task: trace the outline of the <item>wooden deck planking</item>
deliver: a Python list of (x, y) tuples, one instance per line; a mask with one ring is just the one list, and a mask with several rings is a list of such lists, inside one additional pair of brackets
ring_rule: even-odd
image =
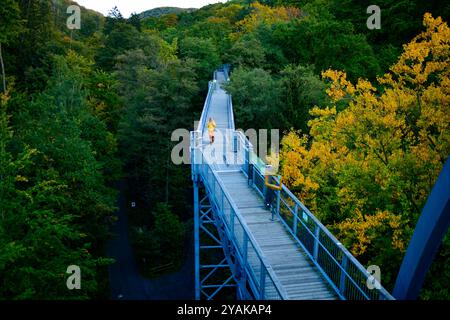
[[(256, 190), (250, 187), (245, 176), (240, 172), (223, 172), (218, 174), (225, 187), (232, 198), (262, 251), (266, 256), (276, 275), (285, 289), (290, 299), (332, 299), (336, 298), (333, 291), (328, 286), (318, 270), (309, 260), (295, 241), (278, 220), (271, 221), (271, 215), (270, 211), (266, 209), (262, 199)], [(255, 263), (256, 266), (256, 255), (254, 255)], [(249, 255), (250, 260), (253, 258)]]

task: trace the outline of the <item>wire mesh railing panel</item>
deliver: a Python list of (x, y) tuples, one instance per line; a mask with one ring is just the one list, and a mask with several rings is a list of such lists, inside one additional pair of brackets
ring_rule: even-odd
[(223, 201), (223, 207), (222, 211), (224, 215), (225, 220), (228, 225), (231, 225), (232, 218), (235, 214), (229, 201), (228, 198), (224, 197), (222, 193)]
[(253, 183), (255, 188), (263, 195), (264, 195), (265, 184), (264, 177), (257, 173), (256, 169), (253, 167), (252, 173)]
[(241, 216), (237, 208), (229, 195), (226, 191), (216, 172), (212, 168), (208, 162), (207, 158), (203, 157), (203, 161), (198, 170), (209, 193), (215, 206), (219, 212), (219, 216), (221, 216), (239, 252), (239, 257), (246, 260), (246, 269), (251, 278), (252, 282), (260, 292), (264, 292), (266, 284), (270, 283), (278, 294), (273, 296), (281, 299), (287, 297), (281, 293), (284, 292), (279, 282), (265, 261), (264, 255), (261, 250), (256, 244), (256, 242)]
[(264, 294), (266, 300), (280, 300), (282, 299), (280, 294), (278, 291), (276, 286), (270, 277), (267, 277), (266, 280)]
[[(370, 275), (364, 268), (343, 246), (291, 192), (287, 188), (283, 186), (282, 190), (278, 192), (280, 205), (275, 213), (296, 238), (322, 273), (327, 281), (333, 288), (341, 298), (354, 300), (363, 299), (394, 299), (389, 293), (377, 283), (379, 290), (374, 285), (375, 289), (369, 289), (367, 282)], [(253, 155), (254, 180), (253, 180), (255, 188), (260, 191), (263, 196), (265, 193), (265, 186), (264, 175), (260, 158), (256, 162)]]
[(294, 212), (286, 202), (282, 201), (280, 201), (279, 215), (287, 224), (291, 226), (293, 224), (294, 218)]
[(233, 223), (234, 227), (233, 228), (234, 237), (236, 240), (238, 249), (243, 257), (247, 248), (245, 248), (245, 232), (243, 227), (240, 221), (237, 217), (235, 217)]
[(248, 243), (247, 256), (247, 264), (250, 268), (250, 276), (251, 276), (254, 283), (258, 289), (259, 291), (260, 289), (261, 265), (261, 261), (255, 248), (255, 245), (251, 242)]

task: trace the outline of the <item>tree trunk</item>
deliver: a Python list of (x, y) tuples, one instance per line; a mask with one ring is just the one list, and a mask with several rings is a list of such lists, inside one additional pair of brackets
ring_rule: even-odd
[(0, 42), (0, 64), (2, 72), (3, 90), (3, 91), (5, 94), (7, 89), (6, 86), (6, 78), (4, 65), (2, 53), (2, 45)]

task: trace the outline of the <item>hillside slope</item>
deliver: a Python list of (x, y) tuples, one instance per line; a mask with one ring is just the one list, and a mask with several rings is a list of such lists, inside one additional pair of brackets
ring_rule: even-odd
[(160, 8), (156, 8), (145, 11), (139, 14), (139, 18), (144, 19), (149, 17), (153, 17), (157, 18), (167, 14), (171, 14), (173, 13), (178, 14), (182, 12), (191, 12), (196, 10), (198, 9), (192, 8), (187, 8), (189, 9), (184, 8), (172, 7), (158, 7)]

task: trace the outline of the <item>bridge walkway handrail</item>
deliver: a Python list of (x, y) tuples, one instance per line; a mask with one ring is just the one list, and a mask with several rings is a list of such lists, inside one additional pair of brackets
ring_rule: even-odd
[[(341, 299), (355, 300), (359, 299), (392, 300), (393, 297), (330, 232), (288, 188), (283, 184), (281, 191), (269, 191), (265, 185), (265, 174), (262, 160), (253, 152), (253, 146), (242, 131), (234, 131), (234, 147), (240, 161), (242, 172), (252, 181), (254, 186), (261, 196), (265, 197), (266, 192), (276, 192), (272, 209), (274, 213), (321, 272), (325, 278)], [(278, 185), (278, 178), (272, 177)]]

